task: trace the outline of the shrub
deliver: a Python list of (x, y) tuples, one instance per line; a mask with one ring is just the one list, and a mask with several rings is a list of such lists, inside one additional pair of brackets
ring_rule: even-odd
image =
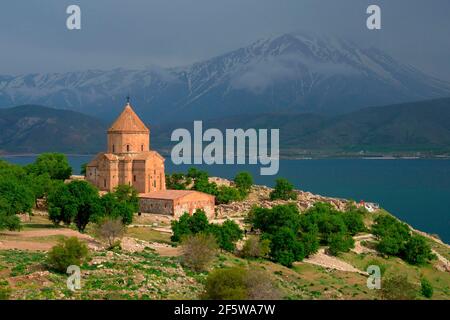
[(8, 282), (5, 280), (0, 280), (0, 300), (9, 300), (11, 293), (11, 289), (9, 286)]
[(242, 193), (237, 189), (233, 187), (223, 186), (219, 186), (218, 189), (216, 199), (216, 203), (219, 204), (227, 204), (231, 202), (238, 201), (243, 199)]
[(382, 282), (381, 295), (382, 299), (389, 300), (414, 300), (417, 295), (417, 290), (416, 286), (408, 281), (407, 276), (403, 275), (396, 275), (389, 278)]
[(421, 283), (421, 294), (425, 297), (430, 299), (431, 298), (432, 298), (434, 292), (433, 288), (431, 284), (426, 278), (422, 278)]
[(118, 239), (122, 238), (125, 232), (125, 227), (121, 219), (104, 218), (101, 222), (97, 224), (96, 234), (101, 238), (107, 241), (110, 249), (114, 249), (112, 248), (118, 247)]
[(275, 287), (271, 278), (267, 273), (261, 270), (250, 270), (237, 267), (232, 268), (216, 269), (209, 274), (206, 280), (205, 290), (201, 297), (205, 299), (218, 300), (248, 300), (252, 299), (259, 300), (277, 299), (280, 297), (280, 293), (276, 287)]
[(75, 237), (71, 237), (69, 238), (65, 238), (60, 240), (58, 244), (56, 245), (49, 251), (47, 259), (47, 264), (49, 268), (56, 271), (61, 273), (65, 273), (69, 265), (75, 265), (80, 266), (84, 262), (88, 255), (88, 250), (87, 246)]
[(247, 300), (277, 300), (281, 299), (281, 291), (276, 287), (272, 278), (268, 272), (261, 270), (248, 270), (247, 275), (245, 281), (245, 285), (247, 289)]
[(277, 178), (276, 183), (274, 190), (270, 193), (270, 199), (273, 200), (279, 199), (284, 200), (291, 200), (289, 199), (296, 200), (297, 198), (297, 194), (294, 190), (294, 186), (286, 179), (282, 178)]
[(241, 256), (245, 258), (262, 258), (268, 256), (268, 255), (270, 251), (270, 240), (268, 239), (262, 239), (261, 240), (259, 236), (249, 236), (247, 240), (245, 242), (240, 253)]
[(206, 271), (208, 267), (215, 257), (217, 253), (217, 244), (215, 239), (213, 235), (207, 234), (198, 234), (185, 237), (182, 241), (182, 255), (181, 260), (183, 265), (197, 272)]

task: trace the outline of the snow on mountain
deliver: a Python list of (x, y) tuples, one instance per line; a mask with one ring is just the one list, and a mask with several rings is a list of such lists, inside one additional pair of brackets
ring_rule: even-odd
[(92, 70), (81, 72), (30, 74), (18, 76), (0, 76), (0, 107), (22, 104), (40, 104), (76, 110), (109, 119), (121, 108), (126, 95), (130, 94), (136, 109), (148, 122), (158, 122), (210, 118), (240, 114), (252, 114), (266, 112), (292, 112), (342, 113), (368, 106), (389, 104), (440, 97), (450, 96), (450, 84), (433, 78), (410, 66), (400, 63), (387, 54), (376, 48), (363, 48), (345, 40), (329, 37), (314, 37), (302, 34), (285, 34), (280, 36), (260, 40), (246, 47), (185, 67), (167, 69), (149, 68), (138, 70), (115, 69), (110, 71)]

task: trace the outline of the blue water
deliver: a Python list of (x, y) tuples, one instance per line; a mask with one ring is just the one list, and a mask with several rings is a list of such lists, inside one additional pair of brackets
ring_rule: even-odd
[[(277, 176), (259, 176), (259, 166), (247, 165), (201, 165), (197, 167), (208, 171), (210, 175), (231, 178), (239, 171), (244, 170), (249, 171), (253, 174), (255, 183), (272, 186), (276, 177), (286, 177), (299, 189), (323, 195), (376, 202), (401, 219), (407, 222), (416, 228), (426, 232), (438, 234), (445, 242), (450, 243), (450, 160), (428, 160), (424, 159), (404, 160), (332, 159), (323, 159), (319, 160), (281, 160), (280, 165), (280, 170)], [(93, 156), (68, 156), (69, 160), (74, 169), (75, 174), (79, 172), (81, 164), (89, 161)], [(8, 161), (20, 164), (26, 164), (34, 161), (34, 156), (11, 156), (2, 158)], [(167, 157), (166, 166), (166, 172), (185, 172), (192, 165), (184, 165), (176, 166)]]

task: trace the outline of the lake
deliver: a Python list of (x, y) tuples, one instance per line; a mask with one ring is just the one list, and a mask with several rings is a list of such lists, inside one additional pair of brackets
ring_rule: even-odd
[[(280, 170), (277, 176), (259, 176), (259, 165), (200, 165), (195, 167), (206, 170), (213, 176), (218, 176), (226, 178), (233, 178), (238, 171), (246, 170), (253, 174), (255, 183), (273, 186), (276, 177), (285, 177), (295, 184), (296, 188), (327, 196), (346, 198), (376, 202), (393, 214), (420, 230), (430, 233), (438, 234), (445, 242), (450, 243), (450, 160), (446, 159), (439, 160), (419, 159), (316, 159), (312, 160), (280, 160)], [(74, 169), (74, 173), (79, 173), (81, 164), (88, 162), (93, 156), (68, 156), (69, 161)], [(22, 165), (34, 161), (35, 156), (4, 156), (0, 158)], [(167, 157), (166, 164), (166, 171), (170, 173), (175, 172), (185, 172), (192, 165), (174, 165)]]

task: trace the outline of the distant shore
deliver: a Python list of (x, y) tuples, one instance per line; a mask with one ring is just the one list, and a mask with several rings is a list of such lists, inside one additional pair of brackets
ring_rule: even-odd
[[(280, 155), (280, 160), (309, 160), (332, 159), (350, 159), (373, 160), (417, 160), (421, 159), (426, 160), (446, 160), (450, 159), (450, 155), (433, 155), (413, 156), (409, 156), (377, 155), (372, 156), (370, 155), (349, 155), (326, 154), (322, 155), (301, 156), (293, 155)], [(42, 153), (0, 153), (0, 158), (19, 157), (36, 157)], [(98, 153), (89, 153), (85, 154), (77, 153), (63, 153), (67, 156), (82, 157), (94, 156)], [(161, 155), (167, 158), (170, 157), (170, 154), (161, 151)]]

